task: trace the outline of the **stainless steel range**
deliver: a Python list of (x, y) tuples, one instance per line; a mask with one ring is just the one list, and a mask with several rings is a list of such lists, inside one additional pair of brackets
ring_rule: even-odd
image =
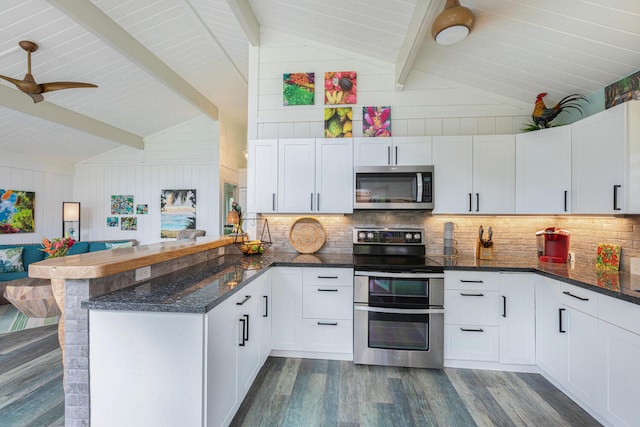
[(356, 227), (353, 232), (354, 270), (354, 363), (425, 368), (443, 368), (444, 312), (444, 277), (442, 264), (425, 256), (425, 229), (360, 228)]

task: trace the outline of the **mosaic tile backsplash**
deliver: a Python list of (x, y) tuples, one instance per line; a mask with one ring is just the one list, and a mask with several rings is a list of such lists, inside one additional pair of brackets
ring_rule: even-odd
[[(432, 215), (426, 212), (367, 212), (361, 211), (350, 215), (307, 215), (318, 219), (325, 229), (327, 236), (326, 243), (318, 253), (350, 253), (352, 249), (352, 227), (359, 226), (415, 227), (425, 228), (427, 237), (427, 254), (432, 255), (442, 255), (444, 224), (450, 221), (455, 224), (454, 238), (457, 242), (456, 249), (459, 255), (474, 256), (478, 227), (483, 224), (485, 231), (490, 225), (493, 230), (494, 256), (507, 255), (514, 256), (535, 257), (537, 250), (535, 232), (541, 229), (552, 226), (564, 228), (570, 231), (570, 250), (575, 253), (578, 262), (596, 263), (598, 243), (618, 244), (622, 247), (620, 271), (629, 271), (630, 257), (640, 257), (640, 216), (616, 217), (567, 217), (545, 216), (450, 216)], [(295, 252), (289, 241), (289, 230), (295, 220), (306, 215), (267, 215), (274, 248), (276, 251)]]

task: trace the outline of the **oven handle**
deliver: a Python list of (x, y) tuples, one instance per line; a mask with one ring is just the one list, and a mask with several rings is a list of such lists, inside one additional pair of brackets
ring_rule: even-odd
[(429, 279), (429, 278), (436, 279), (443, 279), (444, 275), (441, 273), (431, 273), (395, 272), (382, 272), (360, 271), (355, 271), (353, 275), (358, 276), (381, 277), (395, 278), (399, 278), (422, 279), (422, 278)]
[(373, 307), (366, 305), (354, 304), (354, 310), (360, 311), (364, 311), (380, 313), (403, 314), (444, 314), (444, 308), (417, 309), (399, 309), (395, 308)]

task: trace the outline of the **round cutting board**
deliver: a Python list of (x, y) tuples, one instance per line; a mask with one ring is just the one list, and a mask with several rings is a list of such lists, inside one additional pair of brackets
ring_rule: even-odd
[(299, 252), (305, 254), (315, 253), (323, 246), (326, 240), (326, 233), (321, 223), (314, 218), (308, 217), (303, 217), (296, 220), (291, 227), (289, 237), (292, 246)]

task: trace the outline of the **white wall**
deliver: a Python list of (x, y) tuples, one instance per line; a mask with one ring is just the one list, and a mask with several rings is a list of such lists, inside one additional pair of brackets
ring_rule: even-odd
[(41, 171), (4, 166), (0, 166), (0, 188), (7, 190), (35, 191), (34, 233), (0, 234), (0, 244), (29, 243), (40, 243), (43, 237), (51, 238), (60, 237), (62, 233), (62, 201), (73, 201), (73, 178), (70, 171), (66, 174), (62, 173)]
[[(82, 203), (82, 240), (124, 239), (135, 238), (143, 245), (160, 241), (160, 192), (165, 189), (196, 189), (197, 206), (196, 211), (196, 228), (206, 230), (207, 235), (219, 235), (219, 211), (220, 199), (219, 186), (220, 153), (219, 144), (220, 125), (204, 115), (145, 138), (145, 149), (141, 151), (126, 146), (76, 165), (76, 173), (73, 179), (74, 199)], [(128, 231), (107, 227), (105, 219), (109, 216), (124, 216), (111, 214), (110, 207), (111, 195), (130, 195), (134, 195), (134, 204), (147, 204), (150, 212), (146, 215), (137, 215), (138, 231)]]
[[(323, 84), (324, 73), (330, 71), (356, 71), (358, 88), (357, 95), (357, 104), (353, 104), (353, 136), (362, 136), (362, 106), (392, 106), (392, 136), (503, 134), (517, 133), (525, 122), (529, 120), (533, 104), (525, 104), (478, 89), (451, 82), (426, 73), (414, 72), (410, 74), (403, 91), (396, 91), (394, 84), (394, 58), (388, 63), (368, 58), (365, 53), (358, 55), (351, 52), (297, 38), (269, 29), (261, 29), (261, 47), (250, 49), (249, 118), (248, 139), (308, 137), (323, 137), (323, 111), (324, 107)], [(291, 72), (315, 72), (315, 106), (282, 106), (282, 74)], [(376, 46), (373, 40), (372, 49)]]

